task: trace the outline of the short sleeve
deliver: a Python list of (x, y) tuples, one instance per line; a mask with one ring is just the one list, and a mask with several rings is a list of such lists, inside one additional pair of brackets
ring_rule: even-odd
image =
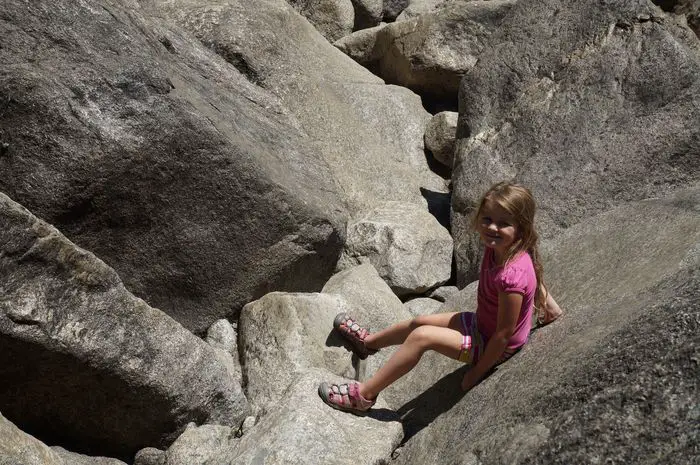
[(527, 294), (528, 281), (526, 272), (519, 267), (508, 267), (501, 272), (496, 281), (496, 286), (499, 293), (517, 293), (525, 295)]

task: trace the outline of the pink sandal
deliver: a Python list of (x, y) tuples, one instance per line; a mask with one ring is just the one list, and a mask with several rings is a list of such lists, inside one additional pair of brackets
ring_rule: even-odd
[(365, 413), (375, 404), (376, 400), (367, 400), (360, 394), (359, 389), (360, 384), (357, 382), (349, 382), (345, 384), (331, 384), (324, 382), (319, 385), (318, 391), (319, 395), (326, 404), (335, 409), (361, 415)]
[(336, 317), (333, 324), (334, 328), (339, 331), (350, 344), (354, 352), (360, 359), (365, 360), (368, 356), (377, 352), (377, 350), (366, 347), (364, 340), (369, 334), (369, 330), (360, 326), (355, 319), (350, 316), (346, 313), (339, 313)]

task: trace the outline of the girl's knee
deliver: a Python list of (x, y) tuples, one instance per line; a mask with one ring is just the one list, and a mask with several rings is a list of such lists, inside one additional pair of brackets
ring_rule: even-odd
[(415, 328), (408, 336), (405, 341), (405, 343), (414, 346), (419, 347), (423, 349), (428, 349), (432, 344), (432, 332), (429, 327), (424, 325), (418, 324)]
[(429, 323), (425, 315), (420, 315), (415, 317), (410, 321), (409, 325), (410, 329), (414, 330), (419, 327), (424, 326), (429, 324)]

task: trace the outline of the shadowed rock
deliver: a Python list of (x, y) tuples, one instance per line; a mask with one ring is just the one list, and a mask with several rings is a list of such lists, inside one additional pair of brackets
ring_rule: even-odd
[(328, 41), (332, 42), (346, 35), (352, 33), (355, 19), (355, 14), (353, 5), (351, 0), (287, 0), (300, 14), (308, 19), (314, 26)]
[(0, 405), (0, 411), (24, 430), (52, 443), (59, 443), (79, 452), (131, 458), (137, 450), (148, 445), (167, 444), (189, 421), (239, 425), (248, 412), (248, 404), (239, 386), (209, 346), (164, 313), (150, 307), (127, 291), (115, 272), (92, 254), (74, 245), (54, 228), (37, 218), (4, 195), (0, 194), (0, 284), (3, 291), (0, 300)]
[(342, 243), (343, 209), (333, 177), (315, 146), (277, 98), (247, 80), (253, 68), (237, 70), (174, 25), (146, 15), (137, 1), (90, 0), (82, 1), (4, 1), (0, 30), (4, 42), (0, 51), (1, 141), (9, 147), (0, 158), (0, 189), (113, 266), (133, 293), (168, 313), (194, 332), (202, 333), (216, 320), (225, 316), (235, 317), (244, 304), (272, 290), (317, 290), (332, 273)]

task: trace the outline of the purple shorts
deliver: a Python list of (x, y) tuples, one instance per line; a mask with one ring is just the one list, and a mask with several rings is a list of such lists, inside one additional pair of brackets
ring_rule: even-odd
[[(476, 314), (471, 312), (461, 312), (460, 315), (463, 338), (458, 360), (471, 365), (475, 365), (483, 354), (486, 347), (487, 339), (478, 329), (477, 324)], [(520, 350), (520, 348), (511, 349), (507, 348), (496, 363), (502, 363)]]

